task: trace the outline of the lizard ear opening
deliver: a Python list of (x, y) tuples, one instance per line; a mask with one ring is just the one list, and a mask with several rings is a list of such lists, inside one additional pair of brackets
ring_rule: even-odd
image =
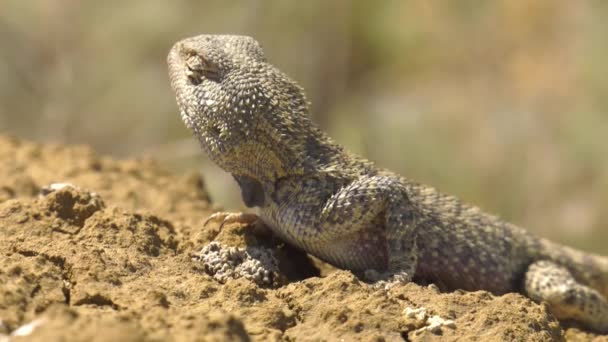
[(201, 55), (194, 52), (189, 52), (186, 56), (185, 61), (188, 69), (187, 73), (189, 78), (194, 85), (200, 84), (204, 78), (215, 82), (220, 82), (220, 75), (219, 68), (210, 62)]

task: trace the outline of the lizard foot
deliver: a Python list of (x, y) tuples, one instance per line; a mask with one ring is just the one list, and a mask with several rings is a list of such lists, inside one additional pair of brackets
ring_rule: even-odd
[(259, 217), (255, 214), (251, 213), (235, 212), (226, 212), (223, 211), (214, 213), (207, 218), (203, 224), (203, 226), (207, 226), (211, 222), (220, 223), (219, 229), (221, 230), (225, 224), (235, 223), (239, 223), (249, 225), (253, 225), (259, 221)]

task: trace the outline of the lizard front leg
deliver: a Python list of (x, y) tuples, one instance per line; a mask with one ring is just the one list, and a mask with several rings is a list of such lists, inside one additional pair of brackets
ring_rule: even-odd
[[(416, 225), (416, 214), (409, 201), (405, 188), (398, 178), (390, 175), (376, 175), (374, 176), (362, 176), (333, 192), (327, 190), (333, 183), (331, 179), (306, 179), (299, 182), (298, 191), (290, 197), (288, 204), (283, 203), (278, 224), (282, 226), (280, 230), (294, 241), (310, 246), (323, 245), (330, 250), (337, 241), (351, 241), (351, 245), (347, 245), (345, 250), (339, 252), (343, 264), (352, 269), (357, 268), (357, 261), (349, 259), (353, 249), (371, 241), (383, 241), (383, 245), (377, 246), (383, 251), (370, 251), (370, 255), (363, 255), (364, 258), (386, 258), (384, 267), (379, 269), (368, 269), (365, 273), (365, 277), (373, 281), (390, 279), (406, 282), (413, 276), (417, 266)], [(315, 217), (314, 221), (308, 221), (306, 217)], [(326, 199), (319, 205), (318, 198)], [(384, 235), (379, 237), (369, 236), (373, 234)], [(316, 198), (316, 203), (309, 201)]]
[[(403, 185), (398, 178), (387, 176), (366, 176), (358, 179), (333, 197), (327, 204), (333, 208), (339, 208), (332, 212), (326, 212), (328, 216), (345, 214), (340, 212), (340, 208), (347, 211), (367, 213), (367, 220), (373, 220), (374, 216), (381, 215), (385, 235), (387, 256), (387, 266), (385, 270), (378, 270), (372, 269), (366, 270), (365, 275), (369, 280), (376, 281), (390, 279), (394, 281), (405, 282), (410, 281), (414, 274), (417, 266), (416, 223), (416, 216)], [(371, 221), (362, 220), (363, 225)]]
[[(241, 196), (244, 203), (247, 207), (261, 206), (264, 204), (265, 198), (264, 192), (261, 184), (250, 177), (233, 174), (233, 178), (237, 181), (241, 190)], [(221, 211), (213, 214), (207, 218), (203, 225), (206, 226), (211, 222), (220, 222), (220, 231), (225, 224), (234, 223), (236, 222), (250, 225), (258, 223), (259, 219), (257, 215), (252, 213), (234, 212)]]

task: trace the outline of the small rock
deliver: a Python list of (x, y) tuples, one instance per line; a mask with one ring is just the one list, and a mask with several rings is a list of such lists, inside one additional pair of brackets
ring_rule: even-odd
[(235, 279), (243, 277), (252, 281), (260, 286), (271, 286), (278, 272), (278, 263), (271, 251), (257, 247), (250, 247), (246, 249), (233, 247), (226, 247), (217, 242), (211, 242), (202, 249), (192, 260), (203, 262), (206, 272), (219, 282), (224, 283), (230, 279)]

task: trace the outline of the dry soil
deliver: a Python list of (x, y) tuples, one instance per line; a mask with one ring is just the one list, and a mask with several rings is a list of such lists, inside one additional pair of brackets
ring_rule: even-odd
[[(151, 160), (115, 160), (97, 155), (88, 147), (30, 143), (7, 137), (0, 137), (0, 340), (127, 341), (195, 340), (208, 341), (286, 340), (291, 341), (334, 341), (338, 340), (395, 341), (471, 340), (488, 341), (608, 340), (607, 336), (600, 336), (571, 327), (565, 328), (542, 306), (518, 294), (494, 296), (484, 291), (441, 293), (433, 286), (399, 285), (388, 289), (376, 288), (359, 280), (349, 272), (337, 270), (286, 245), (259, 227), (231, 224), (220, 229), (215, 222), (204, 228), (203, 221), (214, 211), (202, 179), (195, 171), (179, 177), (171, 174)], [(233, 247), (266, 249), (277, 259), (278, 270), (271, 285), (259, 285), (245, 278), (229, 279), (221, 284), (194, 255), (212, 241)]]

